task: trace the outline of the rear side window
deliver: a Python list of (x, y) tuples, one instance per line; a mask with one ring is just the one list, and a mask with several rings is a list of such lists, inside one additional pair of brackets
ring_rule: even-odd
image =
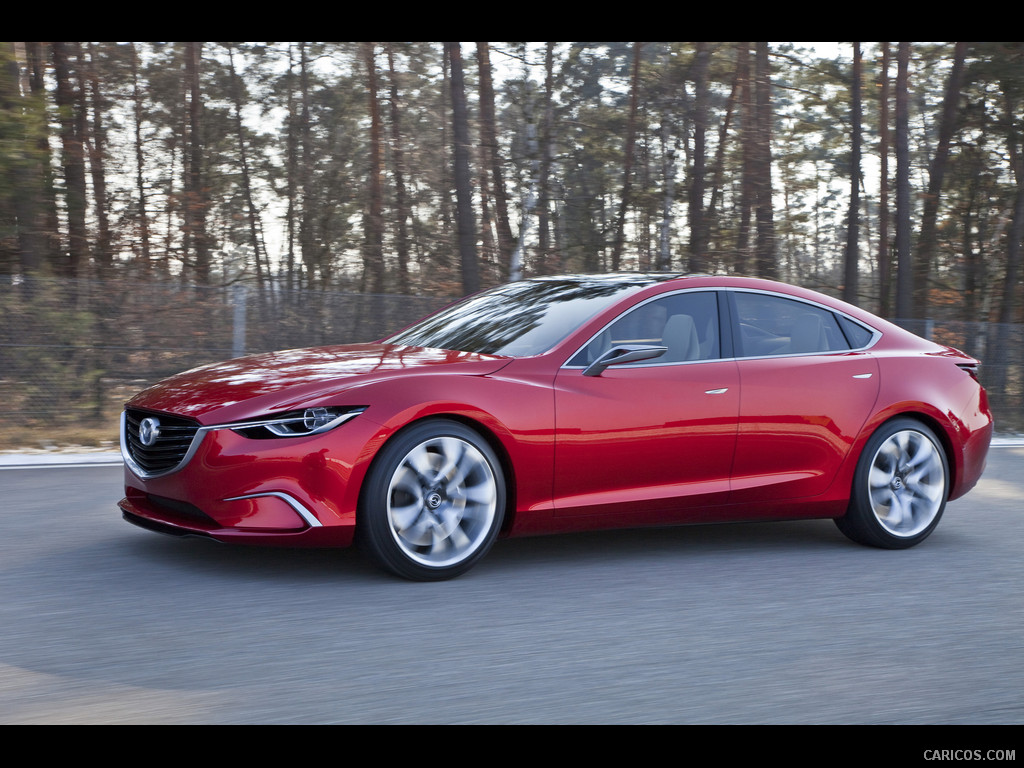
[[(848, 341), (835, 314), (823, 308), (800, 301), (773, 295), (738, 291), (734, 294), (739, 323), (739, 356), (746, 357), (805, 354), (847, 350), (855, 347)], [(864, 344), (871, 338), (869, 332)]]

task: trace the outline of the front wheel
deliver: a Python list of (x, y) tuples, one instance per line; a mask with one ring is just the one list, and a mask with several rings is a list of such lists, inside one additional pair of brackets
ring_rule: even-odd
[(362, 497), (358, 525), (361, 540), (371, 557), (385, 569), (411, 580), (440, 580), (460, 575), (473, 566), (491, 547), (501, 526), (505, 504), (505, 483), (501, 465), (492, 449), (478, 433), (458, 422), (437, 419), (416, 424), (385, 445), (368, 474)]
[(858, 462), (850, 504), (845, 516), (835, 520), (837, 526), (849, 538), (859, 543), (890, 549), (908, 548), (921, 542), (934, 530), (943, 512), (949, 492), (949, 470), (946, 455), (933, 431), (917, 420), (901, 418), (885, 423), (869, 440)]

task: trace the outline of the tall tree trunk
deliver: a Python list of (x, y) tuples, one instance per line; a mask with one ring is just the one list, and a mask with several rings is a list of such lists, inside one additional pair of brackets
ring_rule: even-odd
[(772, 119), (771, 79), (767, 42), (757, 42), (755, 49), (755, 93), (757, 126), (756, 133), (756, 166), (754, 175), (756, 236), (755, 261), (758, 276), (771, 279), (778, 279), (778, 271), (774, 224), (771, 145)]
[[(99, 275), (106, 278), (112, 276), (113, 257), (112, 248), (112, 235), (109, 221), (105, 165), (106, 143), (106, 134), (103, 118), (105, 103), (100, 91), (100, 78), (97, 69), (95, 45), (91, 41), (88, 45), (88, 59), (79, 51), (81, 69), (80, 86), (84, 101), (87, 93), (93, 117), (91, 131), (87, 131), (87, 140), (89, 164), (93, 187), (93, 207), (97, 233), (94, 249), (94, 255)], [(87, 115), (87, 111), (83, 106), (83, 115)]]
[[(508, 278), (513, 281), (523, 278), (527, 242), (527, 238), (531, 234), (534, 215), (537, 205), (541, 163), (541, 153), (536, 122), (531, 85), (528, 74), (524, 72), (524, 89), (523, 108), (527, 148), (527, 155), (530, 159), (530, 173), (521, 207), (522, 213), (518, 239), (509, 264)], [(525, 69), (527, 60), (524, 43), (522, 57)]]
[(751, 78), (750, 61), (750, 42), (740, 42), (737, 51), (737, 78), (740, 84), (741, 122), (741, 153), (742, 157), (740, 201), (740, 218), (737, 234), (734, 267), (736, 273), (743, 275), (750, 269), (753, 259), (751, 228), (751, 221), (756, 199), (755, 184), (754, 180), (756, 131), (755, 118), (756, 112)]
[(313, 181), (313, 155), (308, 63), (306, 42), (299, 42), (299, 90), (300, 94), (298, 128), (299, 156), (298, 161), (300, 197), (299, 231), (300, 253), (304, 267), (307, 287), (313, 287), (322, 276), (318, 273), (315, 249), (315, 219)]
[(711, 232), (715, 231), (718, 212), (718, 205), (723, 193), (723, 182), (725, 167), (725, 154), (728, 143), (729, 131), (741, 88), (741, 69), (737, 61), (729, 96), (726, 101), (725, 110), (719, 129), (716, 152), (713, 166), (710, 172), (711, 182), (706, 218), (709, 235), (709, 247), (711, 247)]
[(86, 208), (87, 202), (84, 143), (82, 133), (80, 94), (76, 92), (72, 81), (71, 60), (76, 44), (63, 42), (53, 42), (51, 46), (54, 65), (54, 75), (56, 86), (56, 101), (60, 114), (61, 127), (62, 161), (65, 184), (65, 203), (68, 226), (68, 240), (67, 255), (59, 271), (67, 277), (78, 277), (88, 262), (88, 250), (86, 220)]
[(185, 74), (187, 93), (188, 138), (187, 151), (187, 170), (185, 175), (184, 214), (187, 233), (191, 242), (193, 275), (199, 284), (210, 283), (211, 263), (211, 250), (206, 225), (206, 218), (208, 203), (203, 167), (205, 146), (203, 134), (203, 111), (200, 84), (201, 42), (185, 42)]
[(0, 177), (0, 233), (5, 229), (16, 233), (14, 247), (5, 254), (4, 238), (0, 236), (0, 261), (7, 271), (30, 275), (36, 274), (44, 260), (44, 240), (43, 204), (44, 182), (42, 163), (49, 155), (39, 152), (39, 135), (45, 140), (45, 132), (32, 130), (33, 123), (40, 125), (41, 100), (36, 99), (22, 87), (17, 45), (14, 41), (1, 44), (7, 49), (0, 53), (4, 68), (0, 73), (0, 115), (11, 113), (10, 133), (3, 131), (4, 138), (11, 150), (0, 167), (8, 172)]
[(136, 166), (136, 175), (135, 182), (139, 208), (138, 217), (139, 244), (141, 252), (140, 257), (143, 273), (148, 274), (152, 261), (147, 204), (147, 195), (145, 179), (145, 154), (142, 135), (142, 125), (144, 109), (139, 80), (139, 57), (134, 43), (130, 43), (130, 49), (134, 127), (134, 142)]
[(662, 149), (662, 175), (664, 183), (661, 218), (659, 229), (659, 246), (655, 269), (659, 271), (668, 271), (671, 267), (671, 229), (675, 199), (676, 153), (676, 145), (677, 139), (669, 112), (669, 108), (665, 108), (662, 115), (660, 134)]
[(541, 143), (540, 170), (538, 182), (538, 250), (539, 272), (543, 274), (553, 274), (561, 272), (561, 259), (560, 252), (553, 250), (551, 232), (551, 176), (554, 157), (552, 138), (554, 123), (554, 42), (545, 42), (545, 72), (543, 106), (544, 117), (541, 128), (540, 145)]
[(383, 206), (381, 145), (382, 131), (375, 56), (375, 44), (371, 42), (362, 43), (364, 61), (367, 71), (367, 84), (370, 120), (370, 141), (368, 191), (368, 207), (366, 212), (364, 257), (364, 272), (368, 279), (368, 287), (371, 293), (384, 294)]
[(694, 91), (695, 95), (693, 109), (693, 144), (688, 205), (689, 213), (690, 237), (689, 270), (695, 273), (707, 272), (709, 266), (707, 247), (708, 236), (704, 202), (706, 151), (706, 133), (708, 122), (708, 103), (709, 99), (708, 76), (710, 53), (705, 42), (697, 42), (693, 69)]
[(956, 42), (954, 52), (954, 57), (947, 84), (939, 127), (938, 142), (930, 164), (928, 188), (924, 200), (920, 230), (915, 257), (914, 294), (914, 308), (916, 316), (925, 317), (928, 311), (931, 267), (935, 257), (937, 216), (949, 152), (949, 148), (958, 118), (966, 48), (966, 42)]
[(454, 148), (454, 174), (456, 194), (458, 247), (463, 291), (468, 294), (480, 289), (479, 267), (476, 246), (476, 229), (473, 216), (471, 178), (469, 164), (469, 139), (468, 116), (460, 42), (446, 42), (444, 46), (451, 69), (451, 81), (452, 117)]
[(399, 104), (399, 95), (398, 80), (394, 60), (393, 46), (390, 42), (386, 44), (389, 72), (392, 173), (394, 177), (396, 226), (395, 247), (397, 262), (397, 289), (402, 294), (410, 292), (409, 277), (409, 244), (408, 223), (410, 212), (406, 183), (406, 173), (404, 147), (404, 140), (401, 128), (401, 110)]
[(497, 139), (495, 112), (495, 100), (488, 44), (484, 42), (476, 42), (476, 50), (479, 79), (480, 139), (485, 156), (484, 161), (490, 173), (490, 179), (495, 208), (495, 222), (499, 255), (499, 261), (504, 271), (508, 269), (515, 242), (510, 225), (508, 209), (508, 198), (502, 168), (500, 150)]
[[(37, 142), (37, 153), (41, 183), (40, 209), (37, 213), (38, 230), (39, 264), (56, 264), (60, 252), (59, 219), (52, 163), (52, 153), (47, 133), (40, 130)], [(26, 56), (29, 69), (29, 85), (32, 97), (40, 111), (44, 111), (43, 103), (47, 95), (45, 42), (25, 42)]]
[(890, 136), (889, 125), (889, 105), (890, 91), (889, 72), (890, 50), (888, 42), (883, 42), (879, 93), (880, 108), (879, 115), (879, 156), (880, 160), (878, 217), (879, 227), (879, 238), (877, 256), (879, 287), (878, 312), (884, 317), (890, 316), (892, 310), (891, 301), (891, 255), (892, 247), (890, 242), (889, 169)]
[(851, 303), (856, 303), (858, 298), (858, 261), (859, 257), (858, 240), (860, 220), (859, 213), (859, 196), (861, 180), (861, 132), (862, 124), (861, 86), (862, 68), (860, 42), (854, 42), (851, 90), (851, 148), (850, 171), (850, 197), (847, 221), (847, 239), (845, 255), (844, 285), (842, 295), (844, 300)]
[(976, 208), (980, 196), (984, 170), (976, 152), (968, 152), (964, 159), (969, 163), (966, 194), (962, 204), (960, 214), (961, 250), (964, 260), (964, 270), (962, 319), (969, 321), (976, 319), (979, 315), (979, 290), (984, 282), (980, 277), (981, 258), (980, 245), (983, 239), (983, 234), (980, 230), (982, 217), (975, 217)]
[(242, 89), (234, 61), (234, 48), (233, 43), (227, 42), (231, 96), (233, 109), (233, 115), (238, 146), (242, 193), (246, 205), (250, 246), (253, 251), (254, 266), (258, 285), (262, 287), (265, 281), (263, 250), (260, 233), (261, 228), (258, 210), (255, 204), (252, 189), (252, 183), (248, 159), (248, 150), (242, 116)]
[(634, 41), (631, 93), (624, 158), (622, 191), (615, 230), (615, 236), (611, 258), (611, 271), (619, 271), (625, 239), (625, 225), (627, 212), (631, 203), (633, 166), (639, 105), (640, 68), (642, 43)]
[(897, 75), (895, 99), (896, 196), (896, 238), (897, 268), (895, 313), (898, 319), (910, 319), (913, 314), (913, 288), (914, 280), (910, 250), (911, 236), (911, 224), (908, 90), (908, 77), (910, 50), (910, 42), (899, 42), (897, 52)]
[(287, 208), (286, 215), (286, 272), (285, 283), (290, 292), (300, 284), (299, 268), (296, 261), (296, 243), (298, 236), (296, 221), (299, 210), (298, 196), (300, 187), (298, 162), (299, 146), (299, 129), (300, 116), (297, 112), (295, 76), (294, 47), (290, 42), (288, 46), (288, 70), (285, 78), (287, 91), (286, 157), (285, 155)]

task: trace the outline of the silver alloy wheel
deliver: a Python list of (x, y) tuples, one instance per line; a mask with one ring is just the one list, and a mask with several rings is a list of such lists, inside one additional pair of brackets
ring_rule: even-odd
[(894, 433), (882, 443), (873, 457), (868, 475), (868, 491), (871, 510), (875, 518), (884, 530), (895, 537), (908, 538), (919, 534), (930, 526), (943, 507), (947, 480), (941, 449), (926, 435), (914, 429), (906, 429)]
[(429, 439), (415, 446), (399, 463), (391, 478), (387, 494), (387, 517), (392, 536), (404, 554), (418, 564), (439, 568), (463, 562), (485, 543), (495, 521), (498, 501), (497, 480), (490, 464), (481, 451), (468, 441), (456, 437), (444, 436)]

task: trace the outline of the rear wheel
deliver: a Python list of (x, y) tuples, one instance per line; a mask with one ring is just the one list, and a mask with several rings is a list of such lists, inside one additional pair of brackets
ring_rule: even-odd
[(835, 521), (840, 530), (849, 538), (859, 543), (891, 549), (908, 548), (921, 542), (933, 531), (942, 515), (949, 492), (949, 470), (946, 455), (933, 431), (915, 419), (901, 418), (885, 423), (869, 440), (858, 462), (850, 504), (846, 515)]
[(473, 566), (491, 548), (502, 523), (505, 503), (505, 483), (499, 460), (484, 439), (475, 431), (458, 422), (436, 419), (414, 425), (384, 446), (366, 480), (358, 522), (361, 539), (372, 558), (387, 570), (412, 580), (440, 580), (460, 575)]

